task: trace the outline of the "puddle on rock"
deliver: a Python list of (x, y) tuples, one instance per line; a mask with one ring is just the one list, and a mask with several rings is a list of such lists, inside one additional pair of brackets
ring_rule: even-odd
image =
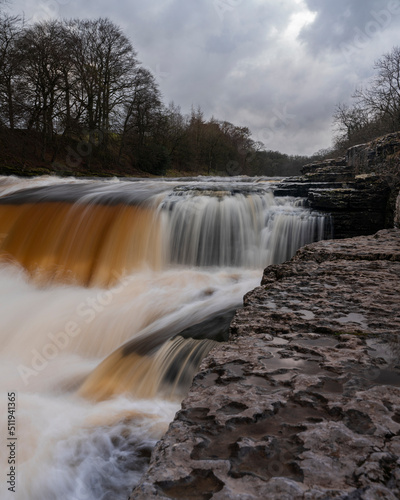
[(270, 358), (260, 358), (260, 361), (269, 369), (274, 370), (283, 368), (286, 369), (292, 369), (297, 368), (304, 367), (306, 363), (304, 359), (297, 360), (293, 358), (282, 358), (272, 357)]
[(202, 376), (201, 385), (204, 387), (209, 387), (214, 386), (216, 382), (219, 378), (221, 376), (217, 373), (213, 372), (206, 374), (203, 378)]
[(366, 340), (366, 343), (368, 347), (368, 353), (371, 357), (376, 358), (381, 358), (385, 360), (389, 364), (393, 364), (398, 358), (396, 354), (389, 343), (381, 339), (377, 338), (371, 338)]
[(255, 375), (251, 376), (249, 376), (244, 378), (244, 379), (241, 383), (244, 385), (256, 386), (263, 387), (271, 387), (271, 385), (268, 381), (268, 380), (263, 377)]
[(273, 337), (268, 335), (267, 337), (266, 335), (266, 340), (268, 344), (272, 344), (280, 346), (285, 345), (289, 343), (289, 341), (283, 338), (279, 337)]
[(380, 369), (378, 377), (374, 380), (378, 384), (396, 386), (400, 386), (400, 374), (398, 370), (386, 369)]
[(225, 374), (231, 377), (243, 377), (244, 373), (242, 364), (236, 363), (232, 362), (234, 363), (229, 363), (225, 365), (224, 364)]
[(368, 325), (367, 325), (365, 316), (361, 314), (357, 313), (350, 313), (345, 316), (338, 318), (334, 318), (334, 321), (344, 324), (351, 323), (356, 323), (365, 328), (368, 328)]
[(294, 343), (306, 346), (323, 347), (333, 347), (338, 344), (337, 343), (337, 338), (335, 338), (331, 336), (326, 336), (322, 337), (322, 336), (318, 338), (304, 339), (296, 339)]
[(311, 311), (307, 310), (300, 310), (296, 312), (300, 313), (303, 317), (304, 319), (309, 320), (313, 319), (315, 318), (315, 314)]
[(286, 370), (281, 373), (274, 373), (273, 375), (273, 379), (280, 382), (285, 382), (290, 381), (295, 374), (294, 372), (290, 370), (286, 371)]

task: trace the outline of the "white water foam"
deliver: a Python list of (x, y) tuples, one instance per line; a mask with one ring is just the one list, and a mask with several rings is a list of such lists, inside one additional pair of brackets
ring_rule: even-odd
[[(161, 244), (165, 249), (165, 267), (156, 271), (144, 265), (138, 271), (121, 273), (117, 282), (110, 288), (75, 286), (61, 283), (35, 284), (23, 268), (11, 263), (9, 257), (0, 264), (0, 412), (6, 416), (7, 392), (17, 392), (17, 494), (7, 492), (6, 485), (1, 484), (0, 498), (23, 500), (125, 500), (146, 466), (150, 450), (165, 431), (179, 406), (179, 400), (135, 398), (131, 393), (122, 394), (105, 401), (95, 402), (79, 397), (77, 391), (83, 381), (104, 359), (130, 339), (149, 340), (156, 335), (161, 343), (185, 328), (230, 308), (240, 306), (245, 293), (259, 284), (263, 267), (290, 258), (299, 246), (323, 237), (323, 218), (314, 215), (290, 198), (277, 198), (257, 182), (227, 183), (225, 179), (186, 183), (182, 180), (166, 182), (144, 181), (136, 182), (115, 180), (97, 181), (47, 177), (35, 179), (2, 178), (0, 184), (1, 203), (6, 204), (8, 195), (19, 195), (12, 203), (23, 203), (25, 189), (45, 188), (39, 196), (66, 194), (69, 203), (87, 204), (145, 202), (160, 218)], [(0, 455), (2, 470), (7, 470), (6, 419), (0, 423), (1, 444)], [(61, 191), (45, 190), (60, 185)], [(69, 185), (75, 185), (72, 200)]]

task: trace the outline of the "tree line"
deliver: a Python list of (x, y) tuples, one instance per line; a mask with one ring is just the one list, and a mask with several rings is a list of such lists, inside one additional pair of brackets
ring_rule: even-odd
[(136, 51), (121, 29), (108, 19), (82, 20), (52, 20), (28, 25), (19, 17), (1, 13), (0, 18), (0, 129), (4, 133), (21, 135), (22, 131), (35, 139), (35, 153), (41, 161), (53, 165), (58, 172), (96, 173), (96, 169), (106, 169), (112, 164), (116, 172), (127, 174), (138, 171), (164, 176), (169, 169), (176, 172), (229, 175), (295, 175), (307, 158), (289, 156), (275, 151), (265, 151), (263, 144), (254, 140), (249, 129), (213, 118), (206, 120), (200, 108), (193, 108), (189, 115), (182, 114), (180, 107), (173, 103), (165, 105), (155, 76), (138, 61)]
[(390, 52), (383, 54), (373, 65), (375, 73), (369, 85), (357, 88), (352, 96), (353, 102), (349, 104), (339, 103), (336, 107), (333, 119), (336, 130), (333, 149), (334, 153), (344, 153), (349, 147), (369, 141), (379, 136), (400, 130), (400, 47), (395, 45)]

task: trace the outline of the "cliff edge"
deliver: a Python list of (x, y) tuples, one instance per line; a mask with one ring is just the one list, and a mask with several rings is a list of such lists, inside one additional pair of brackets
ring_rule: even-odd
[(231, 325), (231, 340), (212, 351), (203, 362), (190, 390), (168, 431), (153, 452), (149, 469), (133, 492), (131, 499), (173, 498), (180, 499), (250, 500), (264, 498), (280, 500), (303, 500), (400, 498), (400, 308), (400, 229), (389, 229), (367, 236), (317, 243), (301, 248), (292, 260), (265, 269), (261, 285), (245, 296), (243, 309), (238, 311)]

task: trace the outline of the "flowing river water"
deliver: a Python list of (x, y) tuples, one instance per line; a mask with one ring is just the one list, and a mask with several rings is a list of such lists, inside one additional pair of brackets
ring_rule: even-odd
[(9, 491), (4, 472), (1, 483), (0, 499), (37, 500), (125, 500), (147, 466), (151, 450), (172, 420), (203, 357), (219, 342), (227, 339), (229, 322), (245, 293), (259, 284), (264, 267), (290, 259), (301, 245), (324, 238), (325, 218), (305, 208), (301, 199), (273, 196), (274, 181), (266, 179), (220, 178), (182, 180), (100, 180), (48, 177), (30, 179), (0, 177), (0, 303), (1, 471), (9, 470), (10, 449), (7, 445), (7, 405), (9, 392), (16, 394), (16, 492)]

